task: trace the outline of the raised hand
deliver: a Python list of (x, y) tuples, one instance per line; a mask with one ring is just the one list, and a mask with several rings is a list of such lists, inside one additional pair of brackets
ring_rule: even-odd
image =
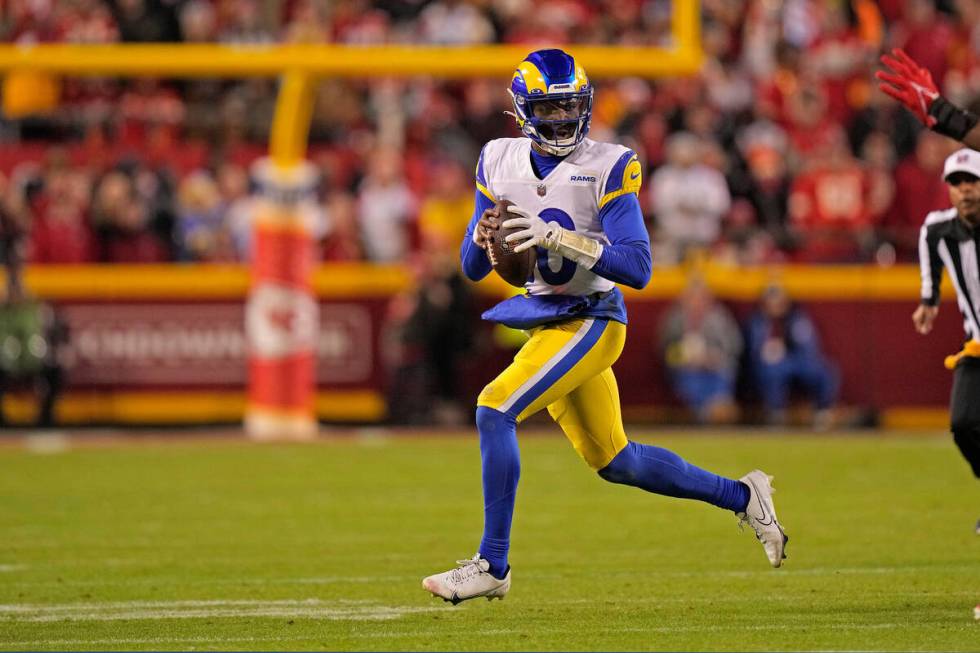
[(902, 50), (896, 48), (889, 54), (883, 54), (880, 58), (881, 63), (888, 69), (875, 72), (875, 76), (879, 81), (879, 89), (903, 104), (927, 127), (933, 127), (938, 120), (930, 114), (930, 106), (940, 95), (936, 86), (928, 70), (920, 66)]

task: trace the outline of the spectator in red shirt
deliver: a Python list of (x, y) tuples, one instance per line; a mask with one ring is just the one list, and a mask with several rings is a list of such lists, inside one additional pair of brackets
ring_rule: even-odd
[(840, 263), (857, 262), (866, 258), (873, 243), (875, 217), (870, 203), (871, 185), (870, 177), (851, 153), (843, 131), (838, 129), (827, 143), (814, 152), (813, 165), (797, 177), (792, 186), (789, 202), (790, 217), (801, 247), (796, 252), (796, 259), (806, 262), (835, 262)]
[(806, 55), (807, 64), (821, 80), (828, 99), (828, 112), (837, 122), (845, 122), (854, 110), (861, 94), (861, 88), (869, 86), (866, 79), (868, 66), (873, 59), (872, 46), (861, 38), (855, 26), (850, 23), (845, 3), (823, 3), (821, 33)]
[(330, 194), (326, 201), (327, 230), (321, 246), (322, 250), (322, 260), (327, 261), (357, 261), (364, 260), (365, 256), (361, 243), (357, 220), (357, 200), (350, 194), (342, 191), (338, 191)]
[(947, 186), (942, 178), (943, 161), (955, 148), (955, 143), (930, 130), (921, 130), (914, 153), (899, 163), (894, 172), (896, 190), (893, 203), (883, 220), (882, 236), (895, 247), (897, 260), (902, 261), (917, 261), (919, 233), (923, 217), (931, 211), (948, 207), (949, 201)]
[[(791, 151), (804, 160), (819, 156), (818, 150), (826, 148), (835, 137), (840, 128), (829, 116), (827, 108), (827, 96), (817, 80), (811, 80), (798, 88), (796, 93), (788, 98), (785, 128), (791, 144)], [(799, 166), (799, 161), (796, 165), (790, 165), (794, 170)]]
[(147, 229), (147, 216), (146, 207), (136, 203), (130, 203), (119, 212), (113, 227), (103, 233), (101, 245), (103, 262), (112, 263), (162, 263), (168, 261), (168, 252), (157, 236)]
[(801, 89), (800, 70), (801, 50), (786, 41), (779, 41), (774, 48), (774, 70), (759, 80), (756, 91), (756, 111), (759, 117), (766, 118), (785, 126), (789, 121), (789, 102)]
[(62, 168), (49, 171), (45, 178), (45, 189), (42, 198), (36, 203), (28, 247), (28, 260), (32, 263), (89, 263), (95, 261), (95, 244), (87, 213), (90, 181), (87, 175), (75, 170)]
[(905, 0), (901, 20), (892, 27), (891, 46), (904, 49), (910, 57), (928, 70), (939, 87), (942, 88), (949, 64), (947, 53), (954, 37), (954, 31), (950, 21), (937, 11), (934, 0)]
[(959, 105), (968, 105), (980, 90), (980, 3), (975, 0), (955, 0), (956, 20), (954, 27), (954, 35), (947, 55), (949, 66), (942, 90), (946, 98)]
[(168, 261), (168, 249), (149, 227), (149, 208), (134, 191), (131, 180), (124, 173), (116, 171), (108, 174), (102, 179), (96, 191), (93, 206), (93, 217), (99, 231), (100, 261), (110, 263), (156, 263)]
[(870, 180), (869, 207), (873, 216), (880, 222), (894, 202), (895, 186), (893, 171), (896, 161), (896, 151), (889, 134), (881, 131), (874, 131), (868, 135), (861, 148), (859, 155)]

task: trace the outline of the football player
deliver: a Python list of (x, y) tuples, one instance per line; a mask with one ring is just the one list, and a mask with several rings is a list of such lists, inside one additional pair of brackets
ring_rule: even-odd
[[(485, 313), (483, 318), (529, 332), (529, 338), (509, 366), (479, 394), (476, 421), (480, 437), (484, 502), (484, 533), (475, 557), (457, 562), (457, 568), (424, 578), (422, 588), (455, 604), (474, 597), (503, 598), (511, 586), (511, 569), (508, 563), (511, 524), (520, 469), (516, 425), (546, 407), (584, 461), (605, 480), (663, 495), (704, 501), (733, 512), (756, 532), (773, 567), (780, 567), (787, 538), (775, 515), (770, 478), (758, 469), (735, 481), (695, 467), (667, 449), (631, 442), (624, 431), (613, 365), (624, 347), (627, 320), (623, 296), (616, 283), (642, 289), (649, 281), (652, 265), (649, 240), (637, 195), (641, 185), (641, 165), (636, 154), (624, 146), (587, 139), (593, 103), (593, 85), (571, 55), (556, 49), (534, 51), (518, 66), (510, 84), (515, 119), (524, 137), (497, 139), (485, 144), (476, 167), (476, 207), (461, 248), (462, 271), (472, 280), (482, 280), (492, 269), (486, 251), (490, 230), (500, 227), (520, 229), (507, 237), (517, 253), (535, 247), (537, 263), (522, 295), (506, 300)], [(503, 216), (497, 206), (503, 199), (514, 203)]]

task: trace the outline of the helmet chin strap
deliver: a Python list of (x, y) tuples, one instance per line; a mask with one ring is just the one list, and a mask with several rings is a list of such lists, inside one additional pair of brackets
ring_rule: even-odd
[(569, 139), (564, 139), (573, 141), (566, 145), (562, 145), (544, 137), (529, 122), (524, 129), (525, 133), (529, 136), (533, 134), (538, 136), (538, 139), (532, 139), (544, 150), (556, 156), (565, 156), (571, 153), (577, 146), (574, 136)]
[(546, 141), (535, 141), (536, 144), (547, 152), (556, 156), (566, 156), (572, 152), (576, 148), (578, 144), (576, 144), (565, 146), (556, 146), (551, 144)]

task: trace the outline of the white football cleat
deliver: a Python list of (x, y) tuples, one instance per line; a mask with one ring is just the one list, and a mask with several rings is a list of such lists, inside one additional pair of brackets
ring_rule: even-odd
[(786, 557), (785, 548), (788, 538), (777, 519), (772, 499), (773, 489), (771, 483), (773, 478), (759, 470), (755, 470), (738, 479), (750, 488), (750, 497), (745, 512), (737, 514), (740, 526), (747, 523), (754, 531), (757, 538), (762, 543), (771, 565), (778, 568)]
[(496, 579), (489, 571), (489, 562), (477, 554), (471, 559), (457, 561), (456, 569), (426, 577), (422, 582), (422, 587), (434, 595), (456, 605), (463, 601), (479, 597), (486, 597), (488, 601), (495, 598), (503, 599), (509, 590), (511, 582), (511, 572), (509, 568), (504, 579)]

